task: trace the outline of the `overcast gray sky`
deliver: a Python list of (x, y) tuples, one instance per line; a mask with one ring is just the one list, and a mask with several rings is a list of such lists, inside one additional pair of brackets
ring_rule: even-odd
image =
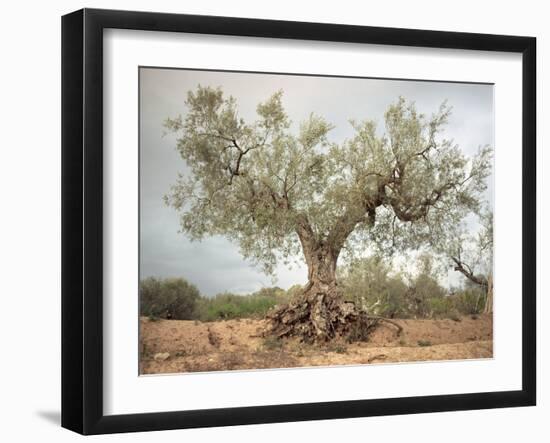
[[(140, 68), (140, 194), (141, 278), (150, 276), (167, 277), (183, 277), (196, 285), (204, 295), (213, 295), (224, 291), (247, 293), (275, 284), (285, 289), (296, 283), (303, 284), (307, 281), (305, 264), (289, 269), (281, 265), (277, 270), (275, 282), (242, 258), (237, 247), (222, 237), (212, 237), (199, 242), (191, 242), (179, 231), (178, 216), (174, 209), (165, 206), (162, 199), (176, 179), (178, 172), (186, 173), (186, 164), (175, 150), (176, 136), (164, 135), (163, 122), (167, 117), (185, 116), (186, 108), (184, 102), (188, 91), (200, 85), (222, 88), (225, 94), (232, 95), (237, 99), (240, 115), (248, 121), (256, 120), (255, 110), (258, 103), (266, 99), (279, 89), (284, 91), (283, 102), (286, 110), (295, 127), (312, 112), (324, 117), (335, 126), (328, 137), (337, 143), (353, 135), (348, 119), (373, 119), (383, 126), (383, 115), (386, 108), (400, 96), (415, 101), (418, 110), (430, 116), (446, 98), (453, 111), (444, 137), (453, 138), (466, 154), (473, 155), (480, 145), (488, 144), (494, 147), (493, 118), (493, 85), (372, 79), (358, 79), (266, 74), (218, 72), (150, 68)], [(492, 202), (493, 188), (491, 177), (487, 197)]]

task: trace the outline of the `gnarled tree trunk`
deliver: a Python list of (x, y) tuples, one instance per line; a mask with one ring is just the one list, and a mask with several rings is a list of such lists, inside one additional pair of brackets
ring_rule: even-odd
[(356, 308), (355, 304), (344, 300), (342, 292), (336, 281), (336, 267), (338, 252), (328, 246), (316, 244), (303, 247), (308, 267), (308, 282), (302, 294), (288, 304), (274, 309), (267, 316), (271, 326), (265, 334), (273, 334), (279, 337), (297, 336), (307, 342), (320, 342), (327, 341), (339, 336), (351, 341), (366, 339), (368, 332), (376, 323), (377, 319), (369, 320), (366, 313)]

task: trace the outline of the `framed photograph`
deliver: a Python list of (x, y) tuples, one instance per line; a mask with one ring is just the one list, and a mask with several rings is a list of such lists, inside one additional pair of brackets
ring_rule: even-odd
[(62, 17), (62, 426), (83, 434), (94, 434), (524, 406), (536, 404), (536, 39), (523, 37), (220, 17), (84, 9)]

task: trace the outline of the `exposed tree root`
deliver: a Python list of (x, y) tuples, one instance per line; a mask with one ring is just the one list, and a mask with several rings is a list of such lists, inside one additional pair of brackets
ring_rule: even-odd
[(377, 320), (383, 322), (385, 322), (391, 324), (397, 328), (397, 336), (400, 336), (403, 331), (403, 327), (396, 322), (390, 319), (384, 317), (378, 316), (370, 316), (369, 314), (368, 318), (371, 320)]
[(263, 336), (273, 335), (279, 338), (288, 337), (298, 337), (305, 342), (326, 342), (338, 337), (351, 342), (367, 340), (370, 333), (382, 322), (390, 323), (398, 329), (397, 335), (401, 334), (402, 328), (399, 324), (383, 317), (375, 316), (369, 316), (365, 311), (358, 309), (354, 303), (345, 301), (335, 287), (321, 292), (311, 289), (286, 305), (274, 308), (267, 315), (269, 326)]

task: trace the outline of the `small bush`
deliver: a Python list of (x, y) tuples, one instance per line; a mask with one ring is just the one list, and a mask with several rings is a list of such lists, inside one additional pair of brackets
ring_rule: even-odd
[(452, 300), (446, 296), (440, 296), (436, 297), (432, 297), (427, 300), (427, 304), (431, 319), (432, 318), (452, 318), (457, 316)]
[(329, 349), (330, 352), (334, 352), (340, 354), (344, 354), (347, 352), (347, 348), (344, 344), (340, 343), (336, 343), (331, 347)]
[(417, 342), (418, 346), (423, 347), (427, 347), (432, 346), (432, 345), (431, 341), (427, 340), (420, 340)]
[(158, 319), (178, 319), (183, 320), (192, 319), (196, 316), (197, 304), (201, 294), (195, 286), (180, 278), (160, 279), (151, 277), (145, 279), (140, 282), (140, 315), (149, 317), (152, 322)]
[(343, 290), (346, 299), (353, 302), (361, 308), (366, 310), (371, 314), (392, 318), (407, 317), (407, 305), (406, 301), (407, 287), (400, 275), (392, 275), (390, 264), (380, 257), (375, 256), (367, 258), (360, 259), (353, 262), (344, 270), (340, 280)]
[(476, 315), (481, 314), (485, 305), (486, 295), (484, 291), (480, 288), (470, 288), (459, 292), (453, 295), (453, 300), (456, 308), (461, 314), (466, 315)]

